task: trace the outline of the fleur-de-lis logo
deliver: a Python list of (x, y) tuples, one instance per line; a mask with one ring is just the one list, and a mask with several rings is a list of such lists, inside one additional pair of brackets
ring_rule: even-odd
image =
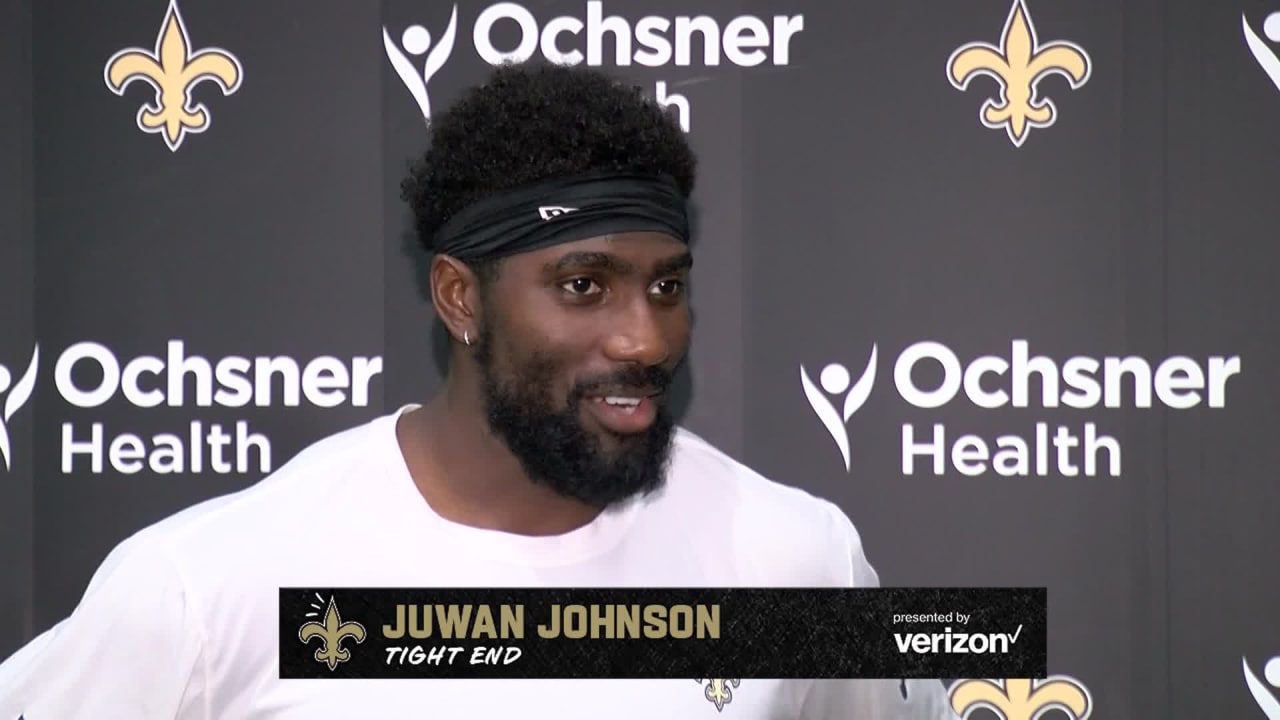
[(701, 686), (705, 681), (704, 697), (716, 706), (718, 712), (723, 711), (724, 706), (732, 701), (733, 697), (732, 689), (740, 686), (740, 679), (696, 679)]
[(1075, 678), (1060, 675), (1041, 680), (1017, 679), (992, 680), (978, 679), (960, 681), (951, 686), (949, 693), (952, 709), (965, 720), (976, 710), (985, 709), (995, 713), (1002, 720), (1038, 720), (1053, 710), (1058, 710), (1070, 720), (1086, 720), (1092, 712), (1093, 703), (1088, 689)]
[(350, 637), (357, 643), (362, 643), (366, 635), (366, 630), (359, 622), (343, 622), (339, 613), (334, 599), (330, 598), (323, 622), (310, 621), (301, 626), (298, 637), (304, 644), (308, 644), (312, 638), (319, 637), (322, 641), (322, 646), (315, 653), (315, 659), (319, 662), (327, 663), (330, 670), (334, 670), (339, 663), (349, 660), (351, 656), (350, 650), (341, 647), (343, 639)]
[(145, 104), (137, 111), (137, 125), (144, 133), (161, 134), (171, 152), (178, 149), (188, 133), (203, 133), (209, 128), (211, 120), (207, 107), (203, 103), (192, 104), (191, 92), (201, 81), (212, 80), (220, 86), (224, 95), (231, 95), (239, 89), (243, 74), (241, 64), (235, 56), (220, 48), (209, 48), (193, 53), (186, 26), (175, 0), (171, 0), (166, 17), (162, 25), (153, 51), (137, 48), (129, 48), (119, 51), (108, 60), (104, 72), (106, 84), (116, 94), (122, 96), (128, 85), (137, 80), (145, 81), (155, 92), (155, 102)]
[(969, 43), (957, 49), (947, 61), (947, 77), (956, 89), (964, 91), (975, 76), (986, 75), (996, 80), (1000, 86), (1000, 99), (988, 98), (978, 113), (982, 124), (991, 129), (1005, 129), (1011, 142), (1021, 148), (1031, 128), (1049, 128), (1057, 119), (1057, 108), (1051, 99), (1038, 97), (1037, 84), (1049, 74), (1059, 74), (1067, 78), (1072, 89), (1077, 89), (1087, 82), (1091, 74), (1091, 62), (1087, 53), (1075, 43), (1059, 41), (1041, 45), (1033, 22), (1023, 0), (1014, 0), (1002, 33), (1000, 48), (981, 42)]

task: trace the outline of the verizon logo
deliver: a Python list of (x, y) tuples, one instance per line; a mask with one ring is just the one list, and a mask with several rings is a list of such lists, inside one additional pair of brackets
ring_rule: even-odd
[(949, 627), (940, 633), (895, 633), (894, 638), (900, 653), (931, 654), (977, 654), (1008, 653), (1019, 637), (1023, 626), (1020, 624), (1014, 633), (953, 633)]

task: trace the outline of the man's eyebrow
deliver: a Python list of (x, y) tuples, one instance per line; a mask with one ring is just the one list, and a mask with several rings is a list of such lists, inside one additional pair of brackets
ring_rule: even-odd
[(612, 254), (600, 252), (577, 251), (566, 254), (553, 263), (547, 263), (544, 267), (545, 272), (554, 274), (569, 269), (581, 269), (606, 270), (621, 274), (629, 274), (635, 272), (635, 267), (630, 263)]
[[(544, 265), (544, 271), (552, 275), (571, 269), (610, 271), (619, 274), (633, 274), (638, 270), (632, 263), (617, 256), (605, 252), (580, 251), (568, 253), (556, 261)], [(687, 252), (661, 261), (654, 267), (653, 275), (665, 275), (691, 268), (693, 263), (691, 254)]]
[(691, 253), (686, 252), (679, 255), (667, 259), (657, 264), (655, 268), (655, 275), (665, 275), (692, 268), (693, 260)]

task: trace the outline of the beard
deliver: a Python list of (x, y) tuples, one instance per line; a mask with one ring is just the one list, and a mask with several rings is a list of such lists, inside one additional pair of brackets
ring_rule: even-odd
[[(664, 397), (671, 382), (671, 373), (659, 367), (634, 367), (577, 383), (562, 407), (557, 407), (550, 390), (556, 378), (563, 376), (563, 364), (552, 355), (536, 352), (519, 359), (513, 357), (509, 376), (503, 379), (495, 370), (491, 332), (482, 329), (474, 351), (480, 371), (485, 414), (490, 430), (506, 444), (530, 479), (563, 496), (573, 498), (595, 507), (608, 508), (636, 496), (649, 494), (662, 486), (669, 462), (675, 424)], [(581, 420), (582, 405), (594, 388), (653, 388), (665, 394), (650, 400), (657, 404), (655, 422), (643, 432), (625, 435), (611, 434), (613, 448), (606, 449), (599, 436), (585, 429)]]

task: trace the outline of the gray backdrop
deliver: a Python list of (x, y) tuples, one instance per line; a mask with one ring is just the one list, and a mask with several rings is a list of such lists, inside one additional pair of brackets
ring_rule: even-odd
[[(700, 155), (694, 349), (682, 381), (684, 424), (762, 473), (836, 501), (852, 516), (886, 585), (1047, 585), (1050, 596), (1050, 670), (1089, 688), (1092, 718), (1280, 718), (1280, 688), (1268, 686), (1263, 667), (1280, 653), (1277, 462), (1280, 421), (1270, 370), (1279, 360), (1273, 194), (1280, 185), (1280, 16), (1280, 2), (989, 0), (913, 3), (722, 0), (521, 2), (540, 28), (556, 15), (587, 21), (594, 5), (633, 29), (680, 16), (704, 16), (754, 49), (746, 16), (792, 18), (785, 59), (768, 47), (760, 64), (708, 63), (698, 39), (687, 64), (617, 64), (614, 39), (604, 41), (601, 62), (646, 87), (683, 97), (691, 139)], [(441, 333), (421, 295), (398, 181), (423, 143), (423, 110), (409, 87), (430, 63), (427, 97), (439, 109), (486, 72), (472, 32), (492, 2), (459, 2), (451, 48), (443, 45), (454, 4), (424, 0), (227, 2), (183, 0), (178, 7), (193, 51), (220, 47), (242, 71), (229, 96), (212, 80), (191, 86), (211, 122), (176, 145), (140, 130), (135, 114), (156, 92), (141, 80), (114, 94), (103, 75), (111, 57), (129, 47), (153, 52), (168, 9), (163, 0), (117, 3), (8, 1), (0, 34), (0, 145), (0, 361), (3, 398), (18, 397), (37, 342), (40, 350), (31, 397), (3, 415), (10, 452), (0, 478), (0, 656), (68, 614), (106, 551), (134, 531), (196, 501), (245, 487), (316, 439), (430, 395), (440, 382)], [(980, 407), (960, 392), (941, 407), (915, 407), (894, 381), (899, 356), (922, 342), (938, 343), (963, 367), (984, 356), (1011, 359), (1016, 340), (1055, 372), (1084, 358), (1142, 358), (1155, 374), (1164, 360), (1184, 355), (1207, 374), (1213, 356), (1238, 360), (1220, 405), (1135, 407), (1133, 376), (1123, 379), (1120, 405), (1043, 403), (1041, 379), (1029, 382), (1027, 406)], [(167, 360), (172, 340), (224, 372), (240, 358), (291, 358), (311, 391), (332, 387), (375, 362), (363, 397), (289, 399), (285, 380), (248, 402), (201, 405), (198, 378), (157, 406), (119, 392), (97, 407), (77, 407), (59, 389), (57, 360), (77, 343), (98, 343), (124, 366), (142, 355)], [(947, 76), (952, 52), (972, 42), (999, 46), (1007, 18), (1021, 7), (1041, 45), (1064, 40), (1082, 53), (1089, 76), (1075, 88), (1061, 73), (1038, 78), (1035, 97), (1055, 103), (1054, 121), (1019, 138), (979, 120), (983, 101), (1001, 96), (995, 77), (978, 75), (961, 91)], [(1119, 472), (1066, 474), (1053, 453), (1026, 475), (960, 471), (977, 443), (953, 457), (952, 444), (975, 435), (994, 453), (1002, 435), (1035, 445), (1036, 423), (1083, 438), (1087, 423), (1119, 449)], [(192, 421), (230, 434), (229, 468), (155, 472), (115, 439), (172, 434), (188, 445)], [(937, 424), (944, 434), (942, 474), (922, 455), (904, 467), (904, 431), (929, 442)], [(854, 413), (844, 418), (845, 398), (876, 348), (876, 364)], [(521, 44), (517, 22), (494, 23), (491, 44), (505, 53)], [(924, 392), (944, 379), (938, 362), (923, 361), (908, 376)], [(83, 391), (101, 384), (104, 372), (86, 360), (68, 376)], [(103, 468), (67, 451), (89, 440), (100, 425)], [(258, 437), (237, 468), (236, 423)], [(1013, 390), (1008, 375), (982, 377), (979, 391)], [(831, 363), (847, 368), (847, 382), (821, 382)], [(564, 34), (558, 48), (587, 51), (586, 38)], [(410, 83), (396, 71), (396, 51), (411, 65)], [(144, 373), (143, 390), (167, 385)]]

